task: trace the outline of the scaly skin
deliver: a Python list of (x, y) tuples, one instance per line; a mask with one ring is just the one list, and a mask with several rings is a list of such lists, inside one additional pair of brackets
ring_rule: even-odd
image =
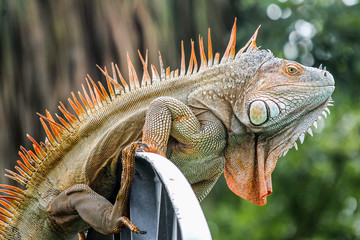
[[(258, 50), (255, 44), (256, 32), (247, 44), (235, 56), (236, 28), (234, 24), (229, 44), (219, 64), (219, 53), (213, 58), (211, 47), (206, 59), (201, 38), (200, 49), (201, 64), (198, 71), (193, 44), (188, 71), (186, 71), (183, 53), (180, 72), (165, 71), (160, 55), (161, 75), (151, 66), (154, 77), (150, 78), (147, 67), (148, 63), (140, 56), (144, 66), (144, 73), (140, 87), (133, 67), (129, 59), (130, 86), (126, 84), (113, 66), (112, 78), (102, 70), (107, 78), (109, 95), (101, 87), (92, 83), (90, 90), (71, 102), (77, 116), (71, 115), (63, 106), (59, 107), (66, 119), (61, 118), (56, 122), (48, 112), (41, 118), (48, 137), (44, 144), (39, 144), (30, 137), (34, 144), (34, 152), (21, 148), (20, 175), (9, 171), (10, 177), (27, 187), (23, 190), (6, 185), (0, 191), (8, 193), (7, 189), (13, 190), (8, 197), (0, 195), (0, 202), (4, 207), (0, 211), (7, 216), (1, 218), (0, 234), (1, 239), (68, 239), (90, 227), (108, 235), (127, 227), (136, 232), (140, 231), (126, 219), (127, 198), (130, 184), (132, 180), (132, 157), (135, 148), (133, 142), (141, 139), (152, 151), (167, 157), (179, 167), (189, 181), (200, 201), (206, 196), (224, 171), (228, 187), (236, 194), (257, 205), (265, 205), (267, 196), (272, 193), (271, 174), (280, 155), (292, 147), (298, 138), (303, 141), (303, 135), (326, 109), (334, 89), (334, 80), (330, 73), (322, 69), (306, 67), (294, 62), (275, 58), (270, 51)], [(119, 159), (123, 159), (122, 185), (114, 206), (107, 200), (115, 188)], [(120, 157), (123, 149), (128, 153)], [(116, 81), (120, 76), (121, 84)]]

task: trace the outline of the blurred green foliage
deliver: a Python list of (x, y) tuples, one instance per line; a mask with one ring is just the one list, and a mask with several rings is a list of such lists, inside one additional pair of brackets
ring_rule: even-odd
[[(165, 62), (172, 67), (180, 65), (180, 40), (185, 40), (185, 47), (189, 53), (190, 38), (197, 39), (199, 33), (206, 37), (207, 28), (211, 27), (215, 51), (224, 52), (234, 18), (238, 19), (237, 47), (245, 44), (258, 25), (262, 24), (257, 43), (267, 49), (271, 49), (276, 56), (295, 60), (309, 66), (317, 66), (322, 63), (335, 76), (336, 88), (334, 95), (335, 106), (331, 108), (331, 114), (314, 133), (314, 137), (306, 136), (305, 143), (299, 146), (299, 151), (292, 150), (284, 157), (280, 158), (272, 177), (274, 192), (268, 199), (268, 204), (260, 208), (239, 198), (230, 191), (222, 178), (202, 204), (211, 229), (214, 240), (231, 239), (360, 239), (360, 56), (360, 0), (231, 0), (227, 1), (211, 0), (139, 0), (105, 1), (87, 0), (71, 1), (1, 0), (0, 8), (0, 168), (9, 167), (15, 163), (17, 149), (20, 144), (30, 147), (24, 136), (27, 132), (39, 139), (44, 136), (34, 112), (43, 112), (46, 107), (52, 112), (56, 111), (57, 101), (67, 99), (71, 90), (78, 90), (87, 72), (99, 77), (94, 64), (108, 65), (113, 61), (117, 62), (126, 74), (126, 50), (134, 60), (137, 50), (149, 49), (150, 61), (157, 66), (157, 49), (161, 50)], [(140, 70), (139, 61), (135, 62)]]
[[(248, 14), (247, 22), (254, 22), (253, 16), (261, 16), (262, 26), (257, 43), (273, 50), (276, 56), (291, 58), (304, 64), (318, 66), (321, 62), (334, 75), (336, 82), (336, 89), (334, 94), (335, 106), (331, 108), (331, 115), (325, 121), (321, 121), (313, 137), (307, 134), (304, 144), (299, 146), (299, 151), (293, 149), (284, 157), (280, 158), (272, 177), (274, 192), (268, 199), (268, 204), (263, 207), (258, 207), (241, 200), (229, 191), (224, 180), (219, 183), (202, 204), (210, 226), (214, 239), (344, 239), (360, 239), (360, 119), (360, 4), (356, 1), (298, 1), (242, 1), (241, 11)], [(285, 18), (281, 17), (290, 10), (291, 14)]]

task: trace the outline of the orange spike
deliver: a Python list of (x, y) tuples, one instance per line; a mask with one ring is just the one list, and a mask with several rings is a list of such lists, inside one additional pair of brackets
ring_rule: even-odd
[(155, 66), (153, 65), (151, 65), (152, 73), (152, 81), (153, 83), (158, 82), (160, 82), (160, 77)]
[(116, 96), (115, 93), (113, 86), (111, 84), (110, 78), (108, 72), (107, 74), (107, 70), (105, 66), (106, 77), (106, 81), (110, 94), (112, 100), (115, 99)]
[(29, 154), (36, 163), (39, 164), (41, 163), (41, 161), (30, 149), (28, 152)]
[(0, 184), (0, 187), (8, 188), (16, 192), (18, 192), (18, 193), (23, 195), (24, 194), (24, 190), (14, 186), (5, 184)]
[[(147, 79), (146, 81), (148, 85), (151, 85), (151, 79), (150, 75), (148, 71), (148, 49), (146, 49), (145, 63), (146, 67), (145, 66), (146, 71), (144, 72), (145, 78)], [(146, 75), (145, 73), (146, 72)]]
[(5, 231), (6, 227), (7, 225), (8, 227), (8, 224), (1, 221), (0, 222), (0, 234), (5, 235), (6, 229)]
[(46, 153), (34, 139), (28, 134), (27, 133), (27, 137), (33, 142), (34, 149), (37, 154), (39, 157), (40, 158), (44, 155), (46, 155)]
[(17, 177), (11, 176), (13, 175), (4, 174), (5, 176), (15, 181), (24, 186), (28, 185), (27, 184), (26, 182), (21, 179)]
[(0, 198), (0, 204), (4, 206), (6, 208), (4, 209), (10, 210), (14, 209), (12, 205), (11, 205), (7, 202), (3, 200)]
[(6, 203), (6, 205), (11, 206), (8, 208), (5, 206), (4, 205), (0, 207), (0, 212), (6, 216), (10, 217), (13, 216), (13, 213), (9, 210), (12, 209), (11, 205), (7, 203), (3, 200), (1, 200), (0, 203), (4, 202)]
[(134, 81), (134, 77), (132, 73), (131, 68), (128, 62), (129, 76), (129, 81), (130, 89), (136, 89), (136, 85)]
[[(54, 122), (49, 122), (50, 127), (52, 131), (57, 142), (61, 142), (62, 140), (62, 136), (65, 134), (62, 132), (66, 130), (68, 132), (69, 132), (66, 128), (61, 125), (57, 123), (55, 125)], [(60, 125), (61, 126), (61, 130), (58, 126)]]
[[(119, 94), (124, 91), (124, 88), (117, 82), (118, 81), (113, 79), (108, 75), (105, 76), (107, 76), (107, 80), (108, 80), (112, 83), (114, 84), (116, 91), (117, 94)], [(115, 79), (116, 79), (116, 73), (114, 73)], [(108, 73), (104, 71), (103, 73), (106, 74)], [(98, 68), (102, 71), (103, 71), (100, 67)], [(110, 83), (111, 89), (112, 87)], [(115, 99), (115, 94), (114, 97)]]
[(236, 17), (232, 28), (230, 39), (229, 42), (222, 59), (221, 58), (221, 62), (223, 62), (227, 60), (228, 60), (229, 55), (232, 47), (236, 48), (235, 47), (236, 41), (236, 23), (237, 19)]
[(189, 64), (187, 72), (187, 75), (190, 75), (191, 74), (193, 70), (194, 58), (194, 44), (193, 40), (191, 38), (191, 42), (192, 48), (190, 57)]
[(113, 79), (117, 84), (118, 82), (117, 77), (115, 69), (115, 66), (113, 62), (111, 63), (113, 75)]
[[(64, 131), (67, 130), (66, 128), (59, 124), (55, 122), (53, 118), (49, 113), (46, 109), (47, 117), (43, 116), (42, 114), (38, 113), (36, 114), (38, 115), (42, 118), (48, 121), (52, 130), (55, 135), (61, 135), (63, 130)], [(61, 101), (60, 104), (62, 104)], [(64, 107), (63, 104), (62, 106)], [(57, 129), (54, 128), (56, 127)], [(52, 125), (54, 126), (51, 126)]]
[(17, 192), (5, 189), (0, 189), (0, 192), (5, 193), (12, 196), (20, 198), (24, 197), (22, 196), (24, 195), (17, 193)]
[(185, 76), (186, 68), (185, 64), (185, 60), (184, 45), (182, 40), (181, 43), (181, 65), (180, 76)]
[(7, 218), (11, 218), (13, 215), (13, 213), (3, 207), (0, 207), (0, 212), (3, 217), (1, 217), (1, 221), (7, 222), (6, 221), (9, 219)]
[(166, 68), (166, 79), (170, 79), (170, 66)]
[(136, 89), (136, 86), (134, 80), (134, 76), (133, 76), (131, 68), (129, 64), (128, 65), (129, 77), (129, 81), (130, 89)]
[(68, 101), (73, 109), (80, 120), (80, 122), (83, 118), (82, 115), (80, 111), (70, 98), (68, 98)]
[(217, 52), (215, 55), (214, 60), (214, 65), (218, 64), (219, 62), (220, 57), (220, 53)]
[(229, 57), (231, 59), (233, 59), (235, 55), (235, 47), (232, 47), (230, 52)]
[(103, 105), (99, 94), (98, 93), (94, 87), (94, 91), (97, 103), (98, 103), (98, 107), (102, 107)]
[(61, 140), (61, 136), (63, 135), (63, 131), (65, 131), (65, 128), (60, 124), (56, 123), (54, 119), (48, 110), (46, 110), (46, 115), (48, 119), (52, 121), (49, 121), (50, 127), (52, 131), (54, 134), (55, 138), (59, 141)]
[(197, 59), (196, 58), (194, 46), (194, 42), (193, 40), (191, 44), (192, 46), (192, 52), (191, 54), (193, 55), (194, 67), (193, 73), (196, 73), (198, 69)]
[(5, 176), (10, 178), (16, 181), (22, 185), (27, 185), (27, 179), (26, 179), (20, 175), (10, 170), (6, 169), (4, 170), (12, 175), (5, 174)]
[(58, 144), (52, 135), (50, 131), (45, 123), (42, 118), (39, 118), (42, 125), (52, 145), (55, 146)]
[(73, 124), (77, 124), (78, 123), (78, 119), (68, 111), (62, 102), (60, 100), (60, 106), (58, 106), (60, 110), (64, 115), (69, 122), (69, 123)]
[(86, 81), (90, 92), (91, 99), (96, 110), (97, 108), (98, 110), (98, 102), (95, 97), (95, 95), (89, 82), (87, 78), (86, 77)]
[(76, 96), (72, 91), (71, 94), (75, 103), (77, 107), (80, 111), (83, 117), (85, 117), (86, 113), (85, 109), (84, 109), (76, 97)]
[(144, 60), (139, 50), (138, 49), (138, 53), (141, 61), (143, 65), (143, 73), (142, 82), (142, 86), (146, 85), (151, 84), (151, 79), (147, 68), (148, 66), (148, 50), (146, 50), (145, 62)]
[(256, 45), (256, 40), (258, 32), (258, 30), (261, 26), (261, 24), (255, 32), (251, 39), (252, 40), (250, 45), (248, 49), (246, 50), (249, 51), (254, 51), (258, 50), (258, 49)]
[(110, 101), (111, 99), (115, 99), (115, 93), (112, 86), (109, 75), (108, 74), (107, 69), (108, 68), (104, 67), (106, 75), (107, 86), (111, 97)]
[(47, 137), (45, 137), (45, 144), (43, 143), (41, 143), (41, 146), (46, 150), (52, 147), (53, 147)]
[(0, 232), (3, 236), (4, 235), (6, 227), (6, 226), (9, 224), (2, 221), (0, 221)]
[(92, 79), (89, 74), (87, 76), (88, 78), (91, 82), (94, 88), (95, 92), (98, 96), (99, 97), (101, 102), (98, 103), (100, 103), (104, 101), (106, 101), (103, 95), (97, 86)]
[(22, 152), (25, 157), (29, 162), (31, 165), (36, 165), (36, 163), (34, 159), (32, 159), (32, 158), (28, 151), (22, 146), (20, 146), (20, 148)]
[[(7, 217), (12, 217), (13, 215), (9, 210), (3, 207), (0, 207), (0, 212)], [(4, 221), (5, 220), (1, 219), (2, 220)]]
[(29, 177), (34, 173), (28, 168), (19, 160), (17, 160), (18, 165), (23, 169), (21, 170), (24, 170), (27, 174)]
[[(241, 55), (245, 50), (252, 42), (256, 40), (259, 29), (262, 26), (260, 25), (256, 30), (252, 37), (250, 39), (246, 44), (246, 45), (239, 50), (235, 57), (235, 58), (239, 58)], [(256, 47), (256, 44), (255, 45)]]
[(146, 61), (144, 60), (141, 53), (139, 49), (137, 51), (140, 59), (143, 65), (143, 66), (147, 65), (147, 60), (148, 50), (146, 50)]
[(58, 106), (59, 109), (63, 114), (67, 120), (70, 124), (75, 124), (75, 123), (71, 118), (69, 114), (68, 116), (68, 113), (60, 106)]
[(86, 101), (88, 104), (91, 110), (90, 112), (96, 109), (95, 108), (95, 107), (88, 94), (83, 84), (82, 85), (83, 93), (84, 93), (86, 100)]
[(57, 114), (55, 114), (56, 116), (59, 120), (65, 127), (67, 130), (67, 131), (71, 132), (71, 128), (72, 130), (73, 128), (67, 121), (62, 118)]
[(160, 72), (161, 81), (165, 80), (166, 79), (165, 70), (161, 54), (160, 50), (159, 52), (158, 50), (159, 56)]
[(23, 161), (27, 167), (28, 168), (33, 172), (34, 170), (35, 172), (35, 169), (30, 163), (27, 158), (23, 155), (23, 153), (19, 151), (18, 153)]
[(209, 27), (208, 32), (208, 66), (212, 66), (213, 60), (212, 44), (211, 39), (211, 32)]
[(105, 87), (102, 85), (100, 81), (98, 81), (98, 85), (99, 85), (103, 95), (106, 100), (106, 102), (111, 102), (111, 100), (107, 92), (106, 91)]
[[(46, 152), (47, 152), (47, 150), (48, 146), (42, 142), (40, 142), (40, 145), (42, 149)], [(46, 138), (44, 139), (48, 141), (47, 137), (44, 137)], [(49, 144), (48, 143), (48, 145), (49, 145)]]
[(236, 59), (240, 57), (241, 55), (250, 44), (252, 40), (252, 38), (244, 45), (245, 46), (241, 48), (238, 52), (235, 57)]
[(15, 168), (21, 175), (22, 176), (27, 180), (31, 179), (31, 177), (23, 170), (19, 166), (15, 166)]
[(92, 111), (91, 110), (86, 100), (85, 99), (82, 95), (80, 91), (78, 91), (78, 94), (81, 100), (85, 107), (87, 115), (88, 114)]
[(46, 108), (46, 117), (52, 121), (55, 122), (54, 118), (52, 116), (48, 110)]
[[(112, 61), (111, 66), (112, 64), (113, 77), (113, 81), (111, 81), (114, 85), (115, 87), (115, 92), (116, 94), (120, 94), (125, 91), (124, 90), (123, 88), (118, 82), (116, 73), (114, 64)], [(109, 79), (111, 80), (111, 78)]]
[(174, 77), (178, 77), (179, 75), (179, 69), (176, 69), (174, 73)]
[(23, 153), (26, 157), (27, 158), (31, 161), (31, 157), (28, 152), (24, 147), (20, 145), (20, 148)]
[[(9, 217), (8, 219), (9, 216), (7, 216), (0, 214), (0, 220), (6, 223), (10, 222), (9, 221)], [(1, 207), (0, 210), (1, 212)]]
[(126, 82), (122, 76), (120, 71), (116, 63), (115, 66), (115, 67), (120, 78), (122, 84), (123, 84), (125, 91), (126, 92), (130, 90), (129, 87), (129, 86)]
[(42, 147), (40, 148), (42, 149), (36, 148), (36, 147), (33, 143), (33, 147), (36, 154), (41, 158), (40, 155), (41, 157), (41, 151), (44, 151), (46, 153)]
[(253, 40), (248, 49), (248, 50), (253, 51), (253, 50), (257, 50), (258, 49), (256, 45), (256, 42), (254, 41)]
[(135, 89), (140, 87), (139, 81), (135, 70), (133, 65), (131, 61), (128, 52), (127, 55), (127, 59), (129, 74), (129, 79), (130, 85), (132, 89)]
[(16, 206), (21, 199), (22, 198), (20, 198), (13, 196), (6, 196), (0, 195), (0, 198), (5, 200), (10, 203), (10, 204), (14, 206), (14, 205)]
[(203, 38), (199, 35), (199, 41), (200, 57), (201, 61), (200, 70), (206, 67), (207, 65), (206, 55), (205, 54), (203, 42)]

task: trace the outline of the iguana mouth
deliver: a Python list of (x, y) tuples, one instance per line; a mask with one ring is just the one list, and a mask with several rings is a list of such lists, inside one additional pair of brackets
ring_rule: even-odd
[(311, 136), (313, 137), (313, 133), (312, 128), (313, 126), (316, 130), (318, 127), (318, 121), (323, 119), (321, 118), (327, 118), (328, 115), (330, 115), (330, 111), (329, 107), (333, 105), (334, 101), (330, 96), (325, 103), (314, 110), (321, 110), (321, 111), (315, 119), (308, 124), (305, 128), (306, 130), (296, 136), (295, 140), (288, 145), (284, 149), (280, 154), (279, 157), (285, 156), (292, 147), (294, 147), (298, 151), (298, 147), (297, 140), (299, 140), (300, 144), (303, 144), (305, 138), (305, 134), (307, 133)]

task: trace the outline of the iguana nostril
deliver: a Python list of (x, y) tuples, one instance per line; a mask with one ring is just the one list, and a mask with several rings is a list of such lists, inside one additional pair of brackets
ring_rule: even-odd
[(328, 72), (324, 71), (323, 75), (326, 79), (328, 77), (327, 73)]

